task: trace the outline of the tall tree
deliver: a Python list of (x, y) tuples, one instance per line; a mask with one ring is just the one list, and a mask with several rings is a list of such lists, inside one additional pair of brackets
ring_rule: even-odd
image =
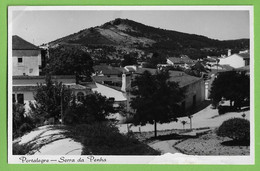
[(25, 115), (25, 111), (24, 104), (14, 103), (13, 104), (13, 111), (12, 109), (13, 117), (13, 138), (16, 138), (17, 136), (21, 136), (25, 133), (31, 130), (35, 127), (35, 123), (34, 125), (33, 120), (30, 115)]
[(154, 52), (152, 56), (148, 61), (148, 67), (151, 68), (157, 68), (157, 65), (160, 64), (166, 64), (166, 57), (164, 57), (158, 53), (156, 51), (155, 54)]
[(100, 94), (96, 93), (92, 93), (94, 94), (89, 94), (85, 96), (81, 100), (80, 102), (78, 101), (74, 98), (71, 102), (68, 108), (65, 113), (65, 124), (71, 124), (69, 125), (78, 124), (89, 124), (97, 122), (99, 122), (107, 120), (107, 116), (113, 113), (115, 113), (115, 110), (113, 106), (114, 101), (112, 101), (108, 99)]
[(157, 135), (157, 123), (167, 123), (176, 120), (178, 115), (182, 112), (181, 108), (179, 104), (184, 96), (184, 90), (179, 87), (178, 83), (168, 81), (169, 77), (169, 71), (163, 71), (157, 72), (154, 76), (148, 71), (144, 71), (142, 75), (136, 77), (133, 84), (136, 85), (133, 89), (131, 93), (135, 96), (131, 102), (131, 107), (135, 110), (134, 119), (134, 123), (137, 124), (144, 125), (148, 123), (154, 124), (155, 138)]
[(231, 71), (227, 71), (229, 72), (224, 72), (219, 74), (214, 80), (212, 84), (212, 86), (210, 96), (215, 104), (217, 104), (222, 98), (222, 97), (230, 101), (231, 106), (233, 101), (236, 106), (236, 107), (240, 108), (242, 103), (245, 99), (249, 99), (250, 93), (250, 79), (248, 75), (247, 75), (243, 72)]
[(30, 110), (30, 112), (35, 118), (38, 122), (41, 122), (45, 120), (50, 118), (54, 118), (55, 122), (58, 122), (59, 119), (62, 119), (62, 115), (64, 111), (68, 106), (69, 102), (70, 101), (72, 97), (71, 90), (67, 87), (63, 85), (62, 86), (62, 82), (58, 83), (59, 82), (53, 82), (50, 75), (47, 75), (45, 80), (46, 84), (39, 84), (38, 83), (36, 92), (34, 95), (35, 103), (30, 103), (31, 112)]
[(59, 46), (59, 47), (51, 49), (50, 50), (50, 58), (49, 58), (47, 67), (45, 69), (46, 72), (51, 74), (54, 75), (83, 75), (89, 78), (90, 78), (91, 74), (93, 71), (93, 62), (90, 55), (86, 52), (78, 48), (70, 46)]
[(137, 64), (137, 58), (132, 54), (133, 55), (127, 54), (125, 56), (124, 54), (123, 61), (122, 60), (121, 64), (123, 67), (129, 65), (133, 65)]

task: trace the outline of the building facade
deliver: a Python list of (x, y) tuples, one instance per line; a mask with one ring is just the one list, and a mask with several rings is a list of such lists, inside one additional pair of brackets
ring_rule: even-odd
[(229, 65), (234, 68), (238, 68), (243, 67), (249, 65), (250, 59), (250, 54), (248, 53), (241, 53), (237, 54), (233, 54), (227, 57), (223, 58), (219, 58), (220, 61), (219, 62), (220, 65)]
[(42, 61), (41, 56), (41, 49), (34, 45), (26, 41), (18, 36), (13, 36), (12, 39), (12, 65), (13, 75), (15, 76), (24, 75), (33, 76), (37, 76), (40, 74), (41, 70)]
[[(13, 76), (13, 88), (12, 99), (13, 103), (17, 103), (24, 104), (25, 108), (25, 111), (28, 112), (29, 110), (29, 104), (30, 102), (34, 103), (35, 102), (34, 97), (35, 92), (37, 91), (38, 85), (39, 84), (45, 84), (45, 76)], [(61, 76), (52, 76), (52, 81), (54, 82), (58, 82), (58, 83), (62, 82), (63, 85), (71, 89), (73, 94), (74, 95), (79, 99), (83, 96), (88, 94), (91, 93), (91, 88), (87, 86), (83, 86), (78, 84), (76, 84), (76, 77), (74, 76), (69, 76), (63, 75), (65, 76), (59, 75)]]

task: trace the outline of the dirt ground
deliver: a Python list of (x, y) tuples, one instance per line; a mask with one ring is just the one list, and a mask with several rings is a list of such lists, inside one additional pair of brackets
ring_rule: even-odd
[(248, 144), (244, 144), (240, 143), (240, 144), (234, 142), (230, 139), (225, 137), (220, 137), (216, 135), (215, 131), (212, 131), (208, 133), (197, 138), (190, 138), (175, 144), (174, 148), (175, 148), (185, 154), (192, 155), (229, 155), (227, 156), (234, 155), (250, 155), (250, 147)]

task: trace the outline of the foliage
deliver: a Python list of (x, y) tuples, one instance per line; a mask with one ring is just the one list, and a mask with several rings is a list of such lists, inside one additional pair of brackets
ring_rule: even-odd
[(235, 112), (236, 111), (236, 107), (234, 106), (224, 106), (220, 105), (219, 107), (218, 105), (218, 111), (219, 115), (226, 114), (224, 113), (231, 112)]
[(79, 101), (77, 101), (74, 97), (73, 99), (65, 112), (64, 116), (64, 120), (65, 124), (73, 125), (74, 124), (92, 124), (90, 123), (105, 121), (107, 116), (110, 114), (115, 112), (115, 110), (113, 106), (113, 101), (110, 100), (100, 94), (96, 93), (92, 93), (94, 94), (89, 94), (87, 95)]
[(29, 153), (32, 149), (32, 148), (35, 144), (34, 143), (22, 144), (22, 145), (16, 142), (14, 142), (12, 147), (13, 149), (13, 155), (25, 155)]
[(56, 124), (60, 118), (61, 120), (61, 111), (65, 111), (72, 97), (71, 94), (71, 90), (67, 87), (63, 85), (62, 86), (62, 82), (58, 83), (57, 81), (53, 82), (50, 75), (47, 75), (45, 80), (46, 84), (39, 84), (37, 85), (37, 89), (34, 95), (35, 103), (30, 103), (30, 114), (35, 118), (35, 122), (41, 125), (43, 121), (52, 118), (54, 118)]
[(29, 115), (25, 115), (25, 111), (24, 106), (23, 104), (14, 103), (13, 106), (13, 138), (21, 136), (25, 133), (31, 131), (35, 126), (33, 122), (33, 120)]
[(234, 102), (236, 107), (240, 108), (242, 104), (245, 99), (249, 99), (250, 91), (250, 81), (249, 76), (244, 73), (245, 72), (228, 71), (228, 72), (219, 73), (219, 75), (214, 80), (212, 84), (212, 86), (210, 96), (213, 100), (213, 103), (216, 104), (222, 99), (222, 97), (226, 99), (231, 101), (231, 105), (233, 101)]
[(112, 124), (106, 123), (97, 123), (93, 124), (78, 125), (73, 128), (71, 132), (71, 136), (75, 136), (73, 137), (84, 145), (82, 156), (83, 155), (159, 155), (159, 152), (151, 148), (147, 145), (140, 142), (131, 135), (126, 135), (120, 134), (118, 128)]
[(128, 54), (126, 55), (124, 55), (123, 60), (121, 63), (121, 64), (123, 67), (129, 65), (136, 65), (137, 63), (137, 58), (135, 56)]
[(135, 124), (139, 124), (144, 125), (148, 123), (154, 124), (155, 128), (155, 137), (156, 135), (156, 122), (162, 123), (166, 123), (175, 120), (177, 116), (181, 113), (181, 108), (179, 102), (183, 99), (184, 95), (184, 90), (179, 87), (178, 83), (168, 81), (169, 75), (169, 71), (163, 71), (157, 72), (154, 76), (148, 71), (143, 72), (143, 75), (137, 76), (133, 82), (135, 86), (131, 93), (135, 96), (131, 102), (131, 106), (135, 111), (134, 118)]
[(45, 72), (54, 75), (83, 75), (88, 77), (89, 79), (93, 70), (93, 62), (90, 55), (86, 52), (79, 48), (73, 47), (75, 46), (58, 46), (60, 47), (50, 49), (50, 58), (49, 58), (47, 67), (45, 68)]
[(155, 52), (152, 57), (148, 60), (148, 66), (146, 67), (151, 68), (157, 68), (157, 65), (160, 64), (166, 64), (166, 57), (164, 57), (161, 55), (158, 54), (160, 53)]
[(248, 120), (240, 118), (234, 118), (227, 120), (223, 122), (221, 126), (219, 127), (217, 131), (217, 135), (223, 137), (228, 137), (234, 140), (239, 141), (249, 141), (250, 139), (250, 123)]

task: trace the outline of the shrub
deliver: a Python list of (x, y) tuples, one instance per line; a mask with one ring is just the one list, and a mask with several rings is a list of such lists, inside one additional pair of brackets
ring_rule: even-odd
[(34, 144), (24, 144), (20, 145), (20, 144), (16, 142), (17, 143), (13, 143), (13, 155), (24, 155), (29, 154), (32, 149), (32, 148)]
[(97, 123), (93, 124), (76, 125), (73, 129), (70, 135), (78, 135), (74, 138), (82, 143), (84, 147), (82, 155), (94, 154), (95, 155), (159, 155), (159, 152), (151, 148), (147, 145), (138, 141), (134, 136), (130, 134), (128, 135), (124, 135), (120, 133), (117, 127), (111, 124), (107, 123)]
[(221, 126), (219, 127), (217, 131), (217, 135), (223, 137), (228, 137), (234, 140), (241, 141), (249, 141), (250, 139), (250, 123), (248, 120), (240, 118), (234, 118), (227, 120), (223, 122)]
[(234, 106), (221, 106), (221, 104), (218, 108), (218, 111), (219, 115), (226, 114), (224, 113), (231, 112), (235, 112), (236, 111), (236, 107)]

